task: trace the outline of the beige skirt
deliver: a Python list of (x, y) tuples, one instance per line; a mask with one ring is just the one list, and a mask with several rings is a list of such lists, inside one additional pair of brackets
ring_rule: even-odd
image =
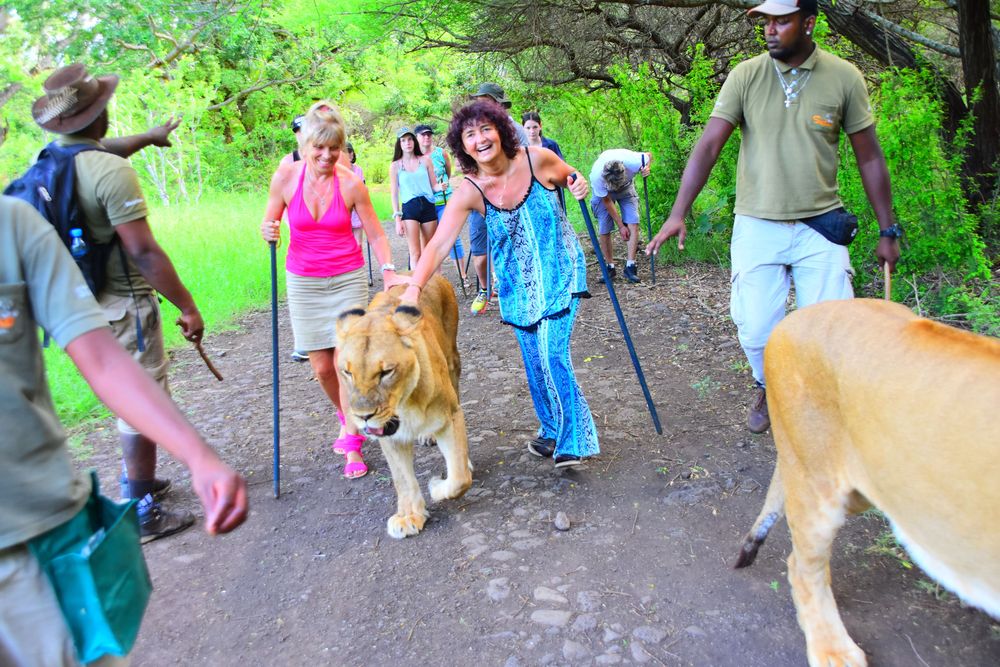
[(296, 350), (305, 352), (337, 347), (335, 321), (340, 313), (354, 307), (366, 308), (369, 300), (365, 267), (347, 273), (330, 277), (307, 277), (286, 272), (287, 299)]

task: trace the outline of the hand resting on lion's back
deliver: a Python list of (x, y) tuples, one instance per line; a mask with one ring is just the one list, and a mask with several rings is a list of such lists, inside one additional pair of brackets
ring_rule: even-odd
[(844, 629), (830, 586), (829, 563), (832, 542), (847, 513), (877, 507), (887, 516), (899, 541), (924, 571), (966, 602), (1000, 618), (1000, 428), (996, 425), (1000, 399), (1000, 341), (918, 318), (904, 306), (883, 301), (857, 299), (816, 304), (791, 314), (774, 331), (764, 352), (768, 402), (778, 459), (764, 507), (743, 545), (737, 567), (751, 565), (768, 532), (785, 509), (794, 547), (787, 568), (799, 622), (805, 634), (810, 666), (866, 665), (865, 655)]
[(387, 521), (389, 536), (400, 538), (417, 534), (423, 527), (428, 514), (414, 470), (414, 443), (434, 440), (445, 459), (447, 473), (445, 479), (432, 479), (429, 484), (430, 497), (435, 501), (458, 498), (468, 490), (472, 480), (464, 415), (459, 403), (460, 360), (457, 345), (458, 309), (453, 289), (447, 280), (438, 274), (423, 288), (418, 305), (401, 304), (402, 285), (376, 295), (366, 309), (352, 309), (341, 314), (336, 325), (339, 350), (338, 370), (348, 390), (350, 416), (363, 432), (378, 439), (389, 466), (397, 496), (397, 513)]

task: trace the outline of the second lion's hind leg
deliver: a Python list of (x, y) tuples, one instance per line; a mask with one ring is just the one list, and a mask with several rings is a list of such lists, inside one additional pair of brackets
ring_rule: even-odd
[(771, 481), (766, 496), (765, 502), (753, 526), (745, 538), (736, 562), (734, 568), (743, 568), (752, 565), (762, 544), (775, 524), (779, 521), (783, 514), (784, 502), (784, 492), (778, 463), (776, 462)]

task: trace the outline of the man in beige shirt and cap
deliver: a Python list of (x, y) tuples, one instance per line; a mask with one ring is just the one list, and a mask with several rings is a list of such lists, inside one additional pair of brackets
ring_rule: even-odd
[(889, 173), (877, 138), (864, 78), (853, 65), (818, 48), (812, 37), (817, 15), (816, 0), (768, 0), (747, 12), (758, 19), (768, 52), (739, 64), (727, 77), (701, 139), (692, 151), (669, 217), (647, 247), (646, 254), (653, 255), (668, 238), (676, 237), (681, 250), (686, 236), (685, 218), (735, 127), (742, 129), (731, 249), (732, 277), (731, 313), (758, 388), (748, 415), (748, 429), (759, 434), (769, 428), (762, 354), (771, 331), (783, 317), (790, 283), (794, 279), (798, 307), (826, 300), (853, 298), (852, 269), (846, 245), (854, 234), (836, 232), (840, 228), (851, 229), (837, 192), (838, 147), (841, 130), (849, 137), (863, 184), (881, 230), (875, 256), (892, 269), (898, 259), (900, 228), (893, 220)]

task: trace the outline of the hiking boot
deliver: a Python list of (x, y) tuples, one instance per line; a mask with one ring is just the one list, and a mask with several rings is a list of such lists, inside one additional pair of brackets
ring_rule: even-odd
[(636, 283), (640, 282), (637, 272), (637, 268), (635, 263), (627, 263), (624, 269), (623, 274), (625, 279), (631, 283)]
[[(160, 501), (168, 494), (172, 487), (172, 482), (168, 479), (155, 479), (153, 483), (153, 487), (150, 492), (154, 501)], [(123, 475), (120, 478), (120, 500), (126, 501), (131, 499), (130, 490), (127, 476)]]
[(186, 510), (174, 511), (164, 510), (159, 503), (155, 502), (149, 493), (137, 505), (140, 528), (140, 540), (143, 544), (181, 532), (194, 524), (195, 516)]
[(552, 458), (555, 450), (556, 443), (555, 439), (542, 437), (538, 437), (527, 444), (527, 448), (530, 453), (536, 456), (544, 458)]
[(486, 289), (480, 289), (470, 307), (470, 310), (473, 315), (477, 315), (486, 310), (489, 300)]
[(770, 423), (768, 408), (766, 398), (766, 389), (762, 386), (758, 386), (756, 390), (757, 393), (750, 406), (748, 417), (748, 429), (753, 433), (762, 433), (768, 430)]
[(291, 360), (298, 362), (304, 362), (309, 360), (308, 352), (298, 351), (300, 350), (295, 350), (290, 354)]
[(582, 465), (583, 461), (583, 457), (572, 455), (567, 455), (557, 455), (554, 460), (554, 467), (557, 468), (573, 467)]
[[(608, 274), (611, 280), (615, 279), (616, 274), (616, 266), (611, 264), (606, 265)], [(605, 283), (603, 272), (598, 279), (599, 284), (603, 284)]]

